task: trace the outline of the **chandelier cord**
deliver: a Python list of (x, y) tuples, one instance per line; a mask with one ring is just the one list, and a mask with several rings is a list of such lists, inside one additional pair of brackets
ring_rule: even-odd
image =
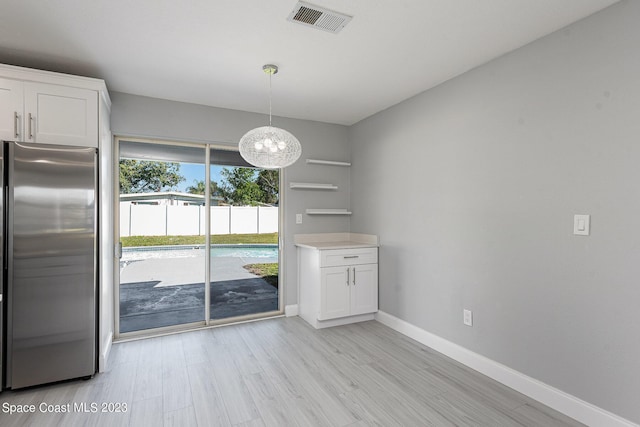
[(273, 72), (270, 72), (269, 75), (269, 125), (271, 128), (272, 124), (272, 76)]

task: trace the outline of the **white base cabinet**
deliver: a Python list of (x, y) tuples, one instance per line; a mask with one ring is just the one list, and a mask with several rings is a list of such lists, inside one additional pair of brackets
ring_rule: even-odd
[(378, 290), (377, 264), (360, 265), (343, 267), (328, 267), (320, 268), (320, 291), (321, 299), (318, 320), (324, 320), (377, 312)]
[(378, 247), (347, 249), (316, 249), (298, 246), (299, 315), (316, 328), (321, 328), (373, 319), (373, 315), (378, 309)]
[(378, 264), (373, 264), (357, 265), (353, 267), (352, 274), (352, 280), (350, 304), (350, 315), (356, 315), (368, 313), (373, 313), (378, 311)]

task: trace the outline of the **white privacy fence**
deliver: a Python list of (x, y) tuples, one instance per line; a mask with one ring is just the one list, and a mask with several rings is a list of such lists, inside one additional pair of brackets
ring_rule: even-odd
[[(205, 216), (205, 206), (137, 205), (126, 202), (120, 202), (120, 236), (191, 235), (206, 235)], [(222, 206), (212, 206), (211, 211), (211, 221), (210, 234), (257, 234), (278, 232), (278, 207)]]

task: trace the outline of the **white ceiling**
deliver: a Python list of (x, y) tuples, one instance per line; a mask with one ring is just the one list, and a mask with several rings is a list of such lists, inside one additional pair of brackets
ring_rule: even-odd
[(0, 5), (0, 62), (103, 78), (110, 90), (213, 106), (263, 113), (268, 111), (268, 80), (261, 70), (262, 64), (275, 63), (281, 70), (273, 79), (273, 115), (343, 124), (351, 124), (617, 2), (613, 0), (314, 0), (310, 3), (354, 16), (353, 20), (337, 35), (286, 21), (297, 0), (53, 0), (1, 0)]

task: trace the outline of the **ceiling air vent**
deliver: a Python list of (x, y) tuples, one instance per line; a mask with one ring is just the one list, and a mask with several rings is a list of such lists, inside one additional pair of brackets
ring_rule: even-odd
[(303, 2), (298, 2), (287, 19), (292, 22), (334, 33), (338, 33), (353, 17)]

